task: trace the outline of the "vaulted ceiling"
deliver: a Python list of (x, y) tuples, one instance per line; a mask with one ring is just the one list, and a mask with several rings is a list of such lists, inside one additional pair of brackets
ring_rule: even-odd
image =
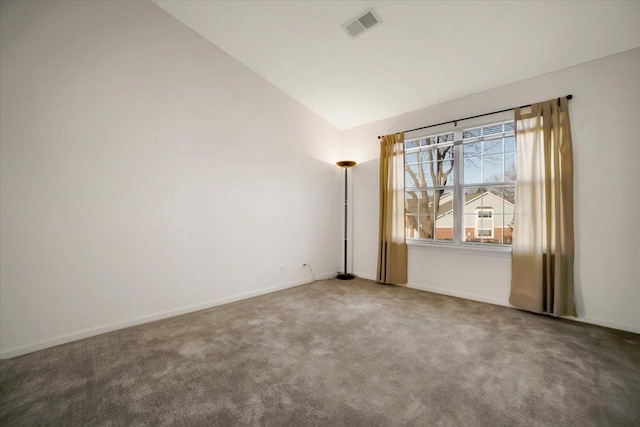
[[(492, 1), (219, 1), (153, 0), (156, 4), (276, 86), (339, 128), (345, 129), (579, 64), (640, 46), (640, 1), (516, 1), (512, 2)], [(382, 21), (380, 25), (353, 39), (340, 26), (372, 6)]]

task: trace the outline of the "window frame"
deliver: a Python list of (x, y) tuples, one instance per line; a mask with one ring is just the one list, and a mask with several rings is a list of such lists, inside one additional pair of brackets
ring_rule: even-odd
[[(482, 121), (475, 120), (467, 122), (464, 127), (453, 123), (448, 125), (430, 129), (432, 131), (405, 137), (405, 143), (449, 133), (454, 133), (453, 149), (454, 167), (452, 172), (453, 184), (444, 186), (420, 187), (419, 190), (435, 191), (439, 189), (451, 190), (453, 194), (453, 221), (452, 240), (436, 240), (436, 228), (434, 224), (433, 239), (405, 237), (408, 245), (442, 249), (457, 252), (474, 253), (501, 256), (511, 256), (512, 244), (477, 242), (465, 241), (465, 189), (471, 187), (515, 186), (516, 182), (507, 180), (506, 175), (500, 182), (485, 182), (473, 184), (463, 183), (462, 179), (464, 171), (463, 150), (465, 143), (462, 132), (479, 127), (484, 127), (513, 122), (514, 130), (497, 134), (502, 138), (513, 137), (515, 146), (515, 123), (512, 112), (497, 115), (484, 117)], [(502, 155), (503, 159), (503, 175), (506, 168), (505, 146), (503, 141)], [(502, 216), (503, 240), (506, 215), (503, 211)], [(492, 213), (492, 220), (495, 229), (495, 213)], [(477, 213), (474, 228), (477, 230)], [(495, 234), (495, 230), (491, 230), (492, 238)], [(405, 194), (412, 189), (405, 188)], [(405, 165), (410, 164), (405, 161)], [(414, 149), (409, 151), (418, 151)]]

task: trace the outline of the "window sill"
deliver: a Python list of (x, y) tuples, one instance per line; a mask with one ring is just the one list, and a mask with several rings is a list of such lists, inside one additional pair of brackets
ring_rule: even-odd
[(492, 247), (486, 244), (474, 244), (470, 243), (462, 244), (448, 243), (428, 242), (424, 241), (407, 239), (406, 244), (411, 247), (431, 249), (441, 251), (453, 252), (469, 254), (491, 256), (507, 258), (511, 257), (512, 248), (509, 246), (500, 246)]

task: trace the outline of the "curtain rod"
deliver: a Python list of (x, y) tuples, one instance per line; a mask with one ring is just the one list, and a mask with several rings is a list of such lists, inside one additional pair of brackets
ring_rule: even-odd
[[(408, 130), (402, 131), (405, 133), (411, 132), (438, 126), (446, 124), (453, 123), (457, 126), (457, 122), (481, 117), (500, 113), (514, 110), (517, 108), (526, 108), (532, 106), (532, 104), (527, 104), (529, 105), (524, 105), (519, 107), (515, 107), (487, 113), (477, 115), (444, 122), (430, 125)], [(574, 96), (570, 94), (566, 96), (566, 100), (571, 100)], [(558, 98), (558, 106), (560, 102), (560, 98)], [(379, 140), (382, 136), (378, 136)]]

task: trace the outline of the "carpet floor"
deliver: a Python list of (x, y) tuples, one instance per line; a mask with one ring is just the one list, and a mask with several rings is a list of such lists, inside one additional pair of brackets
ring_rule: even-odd
[(350, 282), (324, 281), (102, 335), (0, 362), (0, 425), (81, 425), (104, 426), (137, 425), (394, 426), (409, 425), (476, 426), (549, 426), (640, 425), (640, 336), (576, 322), (555, 319), (502, 307), (357, 279)]

